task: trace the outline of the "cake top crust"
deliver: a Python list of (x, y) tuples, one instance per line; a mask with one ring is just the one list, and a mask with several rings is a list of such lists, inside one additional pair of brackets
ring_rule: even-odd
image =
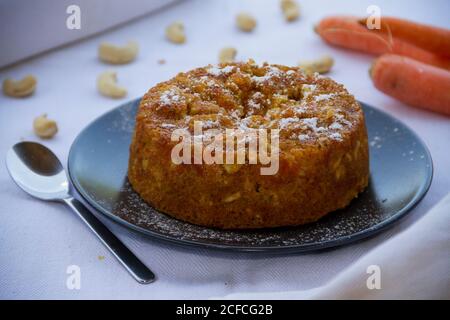
[(279, 129), (281, 139), (300, 145), (313, 144), (317, 142), (343, 141), (346, 135), (351, 133), (353, 127), (363, 120), (363, 114), (360, 106), (352, 95), (341, 85), (329, 78), (315, 74), (306, 74), (298, 68), (265, 63), (260, 66), (251, 60), (247, 62), (210, 65), (179, 74), (171, 80), (161, 83), (149, 90), (142, 100), (138, 116), (146, 125), (163, 130), (185, 129), (193, 133), (194, 121), (202, 121), (204, 130), (215, 129), (223, 131), (227, 129)]

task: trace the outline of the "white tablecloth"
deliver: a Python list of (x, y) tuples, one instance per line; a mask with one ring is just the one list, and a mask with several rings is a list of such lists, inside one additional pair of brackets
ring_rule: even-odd
[[(123, 269), (78, 218), (62, 205), (37, 201), (19, 190), (10, 179), (4, 165), (0, 166), (0, 298), (208, 298), (248, 292), (284, 292), (283, 297), (307, 297), (342, 280), (342, 273), (365, 263), (364, 256), (407, 228), (416, 227), (428, 245), (427, 250), (438, 250), (449, 257), (450, 244), (448, 238), (440, 238), (438, 246), (431, 224), (442, 227), (443, 218), (427, 221), (423, 215), (450, 191), (450, 123), (449, 118), (409, 107), (377, 91), (368, 77), (368, 70), (372, 57), (326, 46), (313, 32), (312, 25), (327, 14), (350, 13), (363, 16), (372, 1), (302, 1), (302, 19), (292, 24), (284, 23), (277, 0), (244, 1), (240, 0), (189, 0), (125, 26), (0, 71), (0, 81), (9, 76), (17, 78), (29, 73), (36, 75), (39, 81), (35, 96), (20, 100), (0, 96), (0, 157), (4, 156), (9, 147), (22, 139), (39, 141), (32, 132), (32, 119), (43, 112), (59, 122), (60, 131), (54, 140), (44, 141), (65, 163), (72, 142), (80, 130), (97, 117), (121, 103), (100, 96), (95, 89), (96, 75), (110, 67), (97, 61), (96, 52), (99, 41), (124, 42), (129, 39), (137, 39), (141, 48), (139, 58), (132, 64), (111, 68), (118, 71), (119, 82), (129, 89), (129, 99), (141, 96), (149, 87), (174, 75), (178, 72), (217, 61), (219, 48), (231, 45), (239, 49), (238, 58), (292, 65), (302, 60), (329, 52), (337, 62), (331, 76), (343, 84), (360, 100), (375, 106), (399, 118), (416, 131), (428, 145), (434, 161), (435, 173), (430, 191), (421, 203), (397, 225), (376, 237), (360, 243), (332, 250), (304, 255), (267, 256), (217, 252), (199, 249), (183, 248), (157, 242), (104, 219), (106, 223), (159, 277), (155, 283), (145, 286), (137, 284)], [(405, 1), (376, 1), (384, 14), (394, 15), (450, 28), (448, 17), (449, 1)], [(400, 280), (395, 291), (389, 291), (389, 286), (367, 292), (363, 297), (379, 297), (450, 298), (449, 280), (450, 258), (446, 265), (431, 269), (440, 271), (429, 275), (435, 283), (444, 282), (449, 286), (428, 288), (425, 277), (413, 276), (418, 280), (413, 286)], [(185, 45), (180, 46), (169, 43), (164, 39), (164, 26), (175, 20), (184, 20), (188, 39)], [(234, 15), (240, 11), (248, 11), (254, 14), (260, 24), (252, 34), (241, 33), (234, 27)], [(81, 290), (69, 290), (66, 286), (66, 268), (75, 264), (81, 269)], [(389, 261), (366, 261), (372, 264), (382, 264), (382, 275), (412, 255), (402, 255), (403, 249)], [(427, 270), (419, 262), (415, 271), (426, 275)], [(166, 65), (157, 65), (158, 59), (166, 59)], [(417, 228), (420, 223), (426, 223), (427, 228)], [(438, 263), (431, 259), (428, 264)], [(412, 267), (417, 261), (411, 260)]]
[[(149, 1), (135, 0), (128, 0), (125, 6), (122, 0), (79, 0), (75, 2), (71, 0), (47, 0), (31, 1), (1, 0), (0, 5), (0, 20), (2, 27), (0, 31), (0, 45), (2, 49), (0, 57), (0, 68), (45, 51), (90, 36), (152, 12), (166, 5), (170, 4), (175, 0), (153, 0)], [(73, 30), (73, 23), (77, 21), (70, 17), (78, 17), (80, 23), (77, 30)], [(72, 23), (70, 28), (65, 27), (67, 18)], [(75, 11), (74, 5), (80, 8), (80, 12)]]

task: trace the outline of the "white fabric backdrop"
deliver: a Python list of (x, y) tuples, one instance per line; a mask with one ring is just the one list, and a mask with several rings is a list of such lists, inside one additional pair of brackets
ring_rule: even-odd
[[(309, 290), (288, 291), (282, 292), (242, 293), (231, 294), (225, 297), (229, 299), (369, 299), (397, 299), (401, 298), (418, 299), (449, 299), (450, 273), (449, 263), (450, 259), (449, 245), (450, 239), (450, 193), (424, 216), (420, 221), (404, 231), (380, 244), (323, 286)], [(379, 283), (375, 279), (379, 275)]]
[[(123, 5), (123, 0), (79, 0), (75, 2), (71, 0), (41, 0), (37, 1), (17, 0), (1, 0), (0, 5), (0, 19), (2, 26), (0, 30), (0, 46), (2, 50), (0, 57), (0, 68), (44, 51), (91, 35), (113, 27), (137, 17), (142, 16), (174, 1), (175, 0), (153, 0), (149, 1), (135, 0), (127, 0), (126, 5)], [(80, 16), (82, 22), (79, 30), (71, 30), (64, 27), (69, 16), (65, 10), (72, 5), (76, 5), (82, 8)]]
[[(112, 68), (118, 71), (119, 82), (129, 89), (129, 97), (123, 101), (140, 96), (151, 86), (184, 70), (214, 62), (221, 47), (231, 45), (239, 50), (238, 58), (294, 65), (300, 60), (328, 53), (335, 58), (336, 64), (331, 76), (344, 84), (359, 99), (398, 117), (416, 131), (428, 145), (434, 161), (435, 175), (430, 191), (422, 202), (399, 224), (370, 240), (333, 250), (304, 255), (268, 256), (224, 253), (199, 249), (187, 249), (157, 242), (106, 220), (107, 225), (157, 274), (158, 280), (147, 287), (137, 284), (123, 269), (75, 215), (61, 205), (36, 201), (19, 190), (9, 178), (4, 165), (0, 166), (0, 298), (183, 298), (207, 298), (245, 292), (286, 292), (283, 297), (308, 297), (342, 278), (342, 272), (365, 263), (364, 256), (410, 226), (426, 222), (425, 227), (418, 229), (428, 250), (434, 250), (448, 256), (450, 244), (447, 236), (435, 240), (432, 225), (448, 231), (449, 211), (430, 222), (422, 219), (428, 210), (450, 191), (449, 149), (450, 118), (406, 106), (375, 90), (368, 76), (368, 70), (372, 57), (327, 46), (312, 31), (313, 24), (326, 14), (351, 13), (362, 16), (373, 1), (302, 1), (302, 19), (287, 25), (282, 18), (277, 0), (250, 1), (234, 0), (189, 0), (125, 26), (0, 71), (0, 81), (9, 76), (17, 78), (29, 73), (36, 75), (39, 81), (37, 92), (31, 98), (20, 100), (0, 96), (0, 157), (4, 157), (8, 148), (21, 139), (39, 141), (32, 133), (32, 119), (45, 112), (58, 121), (60, 131), (54, 139), (45, 142), (65, 163), (70, 145), (80, 130), (97, 117), (121, 103), (101, 97), (95, 90), (96, 75), (110, 67), (97, 61), (96, 52), (99, 41), (123, 42), (135, 38), (141, 45), (140, 57), (132, 64)], [(450, 2), (442, 1), (389, 1), (376, 0), (383, 14), (395, 15), (450, 28), (448, 17)], [(390, 291), (387, 285), (376, 296), (395, 297), (450, 298), (449, 281), (450, 259), (446, 259), (430, 277), (449, 286), (429, 288), (421, 276), (414, 286), (399, 280), (396, 291)], [(188, 39), (186, 45), (176, 46), (164, 40), (164, 26), (175, 20), (184, 20)], [(234, 28), (234, 15), (240, 11), (251, 11), (260, 23), (253, 34), (242, 34)], [(81, 269), (81, 290), (67, 290), (66, 285), (66, 267), (77, 264)], [(411, 255), (401, 255), (409, 249), (398, 251), (391, 261), (379, 260), (385, 273), (399, 262), (411, 259)], [(427, 275), (419, 262), (416, 272)], [(157, 59), (167, 59), (167, 64), (158, 66)], [(363, 296), (370, 298), (372, 290)], [(429, 265), (439, 262), (431, 259)]]

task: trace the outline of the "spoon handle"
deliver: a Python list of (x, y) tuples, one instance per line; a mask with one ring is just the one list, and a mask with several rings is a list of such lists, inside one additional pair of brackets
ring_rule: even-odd
[(155, 276), (152, 271), (141, 262), (117, 237), (99, 220), (78, 200), (72, 197), (64, 199), (64, 201), (89, 227), (97, 236), (101, 241), (111, 252), (127, 270), (139, 283), (144, 284), (150, 283), (155, 280)]

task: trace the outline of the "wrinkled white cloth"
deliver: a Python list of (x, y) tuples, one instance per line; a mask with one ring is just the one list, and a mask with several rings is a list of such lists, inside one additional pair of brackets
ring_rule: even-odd
[[(62, 205), (35, 200), (17, 188), (8, 176), (4, 161), (0, 160), (0, 298), (59, 298), (64, 299), (99, 298), (122, 299), (154, 299), (173, 298), (186, 299), (220, 297), (240, 293), (282, 292), (284, 298), (301, 298), (300, 291), (319, 297), (351, 297), (364, 290), (367, 263), (381, 266), (381, 288), (376, 297), (404, 297), (449, 298), (442, 285), (448, 282), (449, 259), (438, 259), (439, 255), (448, 257), (449, 247), (442, 235), (448, 227), (448, 216), (426, 213), (450, 192), (450, 186), (448, 138), (450, 134), (450, 122), (448, 117), (409, 107), (377, 91), (373, 86), (367, 72), (373, 57), (328, 46), (313, 32), (312, 25), (326, 15), (340, 13), (364, 15), (372, 1), (302, 1), (302, 18), (294, 23), (286, 23), (281, 14), (278, 0), (245, 1), (241, 0), (187, 0), (137, 21), (0, 71), (0, 82), (7, 77), (19, 78), (28, 73), (36, 75), (39, 84), (34, 96), (24, 99), (13, 99), (0, 95), (0, 158), (4, 157), (8, 148), (22, 139), (39, 141), (32, 132), (32, 119), (43, 112), (57, 121), (60, 129), (55, 139), (41, 142), (50, 148), (66, 163), (70, 145), (81, 130), (98, 116), (124, 102), (140, 96), (153, 85), (174, 76), (177, 72), (216, 62), (219, 50), (226, 45), (238, 48), (238, 59), (254, 58), (258, 62), (266, 61), (290, 65), (325, 54), (333, 55), (336, 63), (330, 76), (342, 83), (360, 100), (379, 108), (400, 119), (413, 129), (429, 147), (434, 163), (434, 179), (428, 194), (415, 208), (396, 225), (375, 237), (359, 243), (330, 250), (301, 255), (296, 254), (276, 256), (226, 253), (195, 248), (184, 248), (157, 241), (127, 229), (102, 217), (103, 221), (157, 274), (156, 283), (145, 286), (136, 283), (80, 220)], [(450, 28), (448, 17), (450, 2), (436, 0), (431, 7), (428, 1), (379, 1), (381, 12)], [(123, 42), (133, 38), (141, 44), (138, 60), (128, 65), (112, 66), (103, 64), (97, 60), (97, 46), (102, 41)], [(104, 98), (97, 93), (95, 85), (97, 74), (108, 69), (117, 70), (119, 83), (128, 89), (128, 98), (120, 101)], [(174, 45), (164, 39), (164, 27), (175, 20), (182, 20), (186, 26), (187, 40), (186, 45)], [(423, 241), (415, 253), (408, 236), (402, 248), (400, 242), (395, 254), (383, 244), (406, 229)], [(241, 11), (251, 12), (259, 22), (252, 34), (241, 33), (234, 25), (235, 14)], [(78, 265), (81, 271), (81, 289), (67, 289), (67, 267)], [(399, 278), (395, 289), (390, 270), (406, 261), (410, 264), (406, 278)], [(424, 267), (423, 259), (416, 259), (426, 244), (428, 268)], [(376, 262), (369, 258), (378, 251), (386, 257)], [(362, 277), (355, 280), (346, 277), (347, 271)], [(156, 62), (163, 58), (168, 62), (162, 66)]]
[(123, 0), (79, 0), (75, 2), (71, 0), (42, 0), (38, 1), (4, 0), (0, 2), (0, 19), (2, 27), (0, 31), (0, 46), (2, 50), (0, 57), (0, 67), (6, 66), (41, 52), (90, 36), (154, 11), (173, 2), (175, 0), (154, 0), (148, 1), (128, 0), (125, 6)]
[(450, 193), (433, 208), (418, 222), (414, 224), (407, 229), (376, 247), (343, 271), (327, 284), (314, 290), (298, 291), (258, 293), (242, 293), (227, 295), (227, 299), (368, 299), (450, 299)]

